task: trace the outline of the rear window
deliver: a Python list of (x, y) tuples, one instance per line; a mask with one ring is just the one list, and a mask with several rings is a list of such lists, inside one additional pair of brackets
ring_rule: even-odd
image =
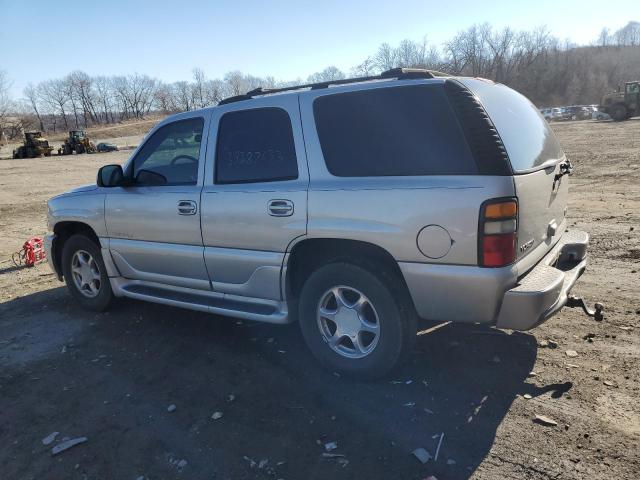
[[(477, 95), (495, 126), (507, 151), (514, 172), (523, 172), (535, 169), (547, 162), (556, 161), (562, 158), (564, 154), (554, 134), (545, 119), (528, 99), (519, 93), (503, 85), (475, 79), (465, 79), (460, 80)], [(554, 113), (559, 110), (553, 109)]]
[(381, 88), (329, 95), (317, 98), (314, 103), (315, 122), (325, 162), (330, 173), (342, 177), (369, 176), (466, 175), (477, 174), (477, 168), (458, 123), (441, 85), (418, 85), (401, 87)]

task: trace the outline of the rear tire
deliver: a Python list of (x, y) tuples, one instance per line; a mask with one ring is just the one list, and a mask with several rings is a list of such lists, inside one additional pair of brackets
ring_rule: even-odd
[(113, 300), (113, 294), (106, 271), (106, 267), (102, 258), (99, 246), (92, 240), (84, 235), (78, 234), (72, 236), (65, 242), (62, 253), (62, 268), (64, 279), (71, 294), (85, 309), (96, 311), (102, 311), (108, 308)]
[(625, 120), (628, 118), (628, 114), (627, 110), (625, 106), (621, 104), (617, 104), (612, 107), (611, 114), (612, 119), (617, 122)]
[(411, 352), (417, 331), (416, 317), (406, 299), (407, 295), (403, 294), (399, 279), (382, 268), (368, 269), (349, 263), (330, 263), (314, 271), (303, 285), (299, 305), (299, 322), (306, 343), (315, 357), (330, 370), (361, 379), (370, 380), (384, 376), (404, 361)]

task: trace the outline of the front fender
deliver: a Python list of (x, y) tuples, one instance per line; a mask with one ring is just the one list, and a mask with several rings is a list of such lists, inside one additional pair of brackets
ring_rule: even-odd
[(56, 226), (62, 222), (74, 222), (86, 224), (93, 230), (98, 237), (106, 237), (107, 233), (105, 219), (104, 205), (105, 201), (105, 194), (95, 191), (63, 195), (49, 200), (48, 205), (48, 216), (47, 220), (48, 226), (50, 232), (55, 232)]

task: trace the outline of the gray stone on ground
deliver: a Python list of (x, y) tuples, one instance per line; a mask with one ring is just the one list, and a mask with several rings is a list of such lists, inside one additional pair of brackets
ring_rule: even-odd
[(59, 434), (59, 432), (54, 432), (42, 439), (43, 446), (44, 445), (50, 445), (55, 439)]
[(412, 453), (420, 462), (424, 464), (428, 462), (431, 458), (431, 456), (427, 450), (423, 448), (416, 448)]
[(89, 439), (86, 437), (79, 437), (77, 438), (69, 439), (57, 445), (52, 448), (51, 452), (54, 456), (67, 450), (79, 444), (86, 442)]

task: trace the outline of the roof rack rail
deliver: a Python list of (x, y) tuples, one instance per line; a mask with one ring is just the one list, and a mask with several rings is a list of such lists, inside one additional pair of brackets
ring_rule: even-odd
[(309, 89), (313, 90), (327, 88), (330, 86), (336, 86), (376, 80), (383, 80), (394, 79), (398, 80), (413, 79), (427, 79), (442, 76), (450, 76), (449, 74), (433, 70), (413, 68), (393, 68), (377, 75), (335, 80), (323, 82), (302, 84), (278, 88), (271, 88), (265, 89), (261, 87), (249, 91), (245, 94), (229, 97), (220, 101), (217, 105), (222, 105), (251, 99), (259, 96), (266, 95), (288, 91), (292, 91), (304, 89)]

